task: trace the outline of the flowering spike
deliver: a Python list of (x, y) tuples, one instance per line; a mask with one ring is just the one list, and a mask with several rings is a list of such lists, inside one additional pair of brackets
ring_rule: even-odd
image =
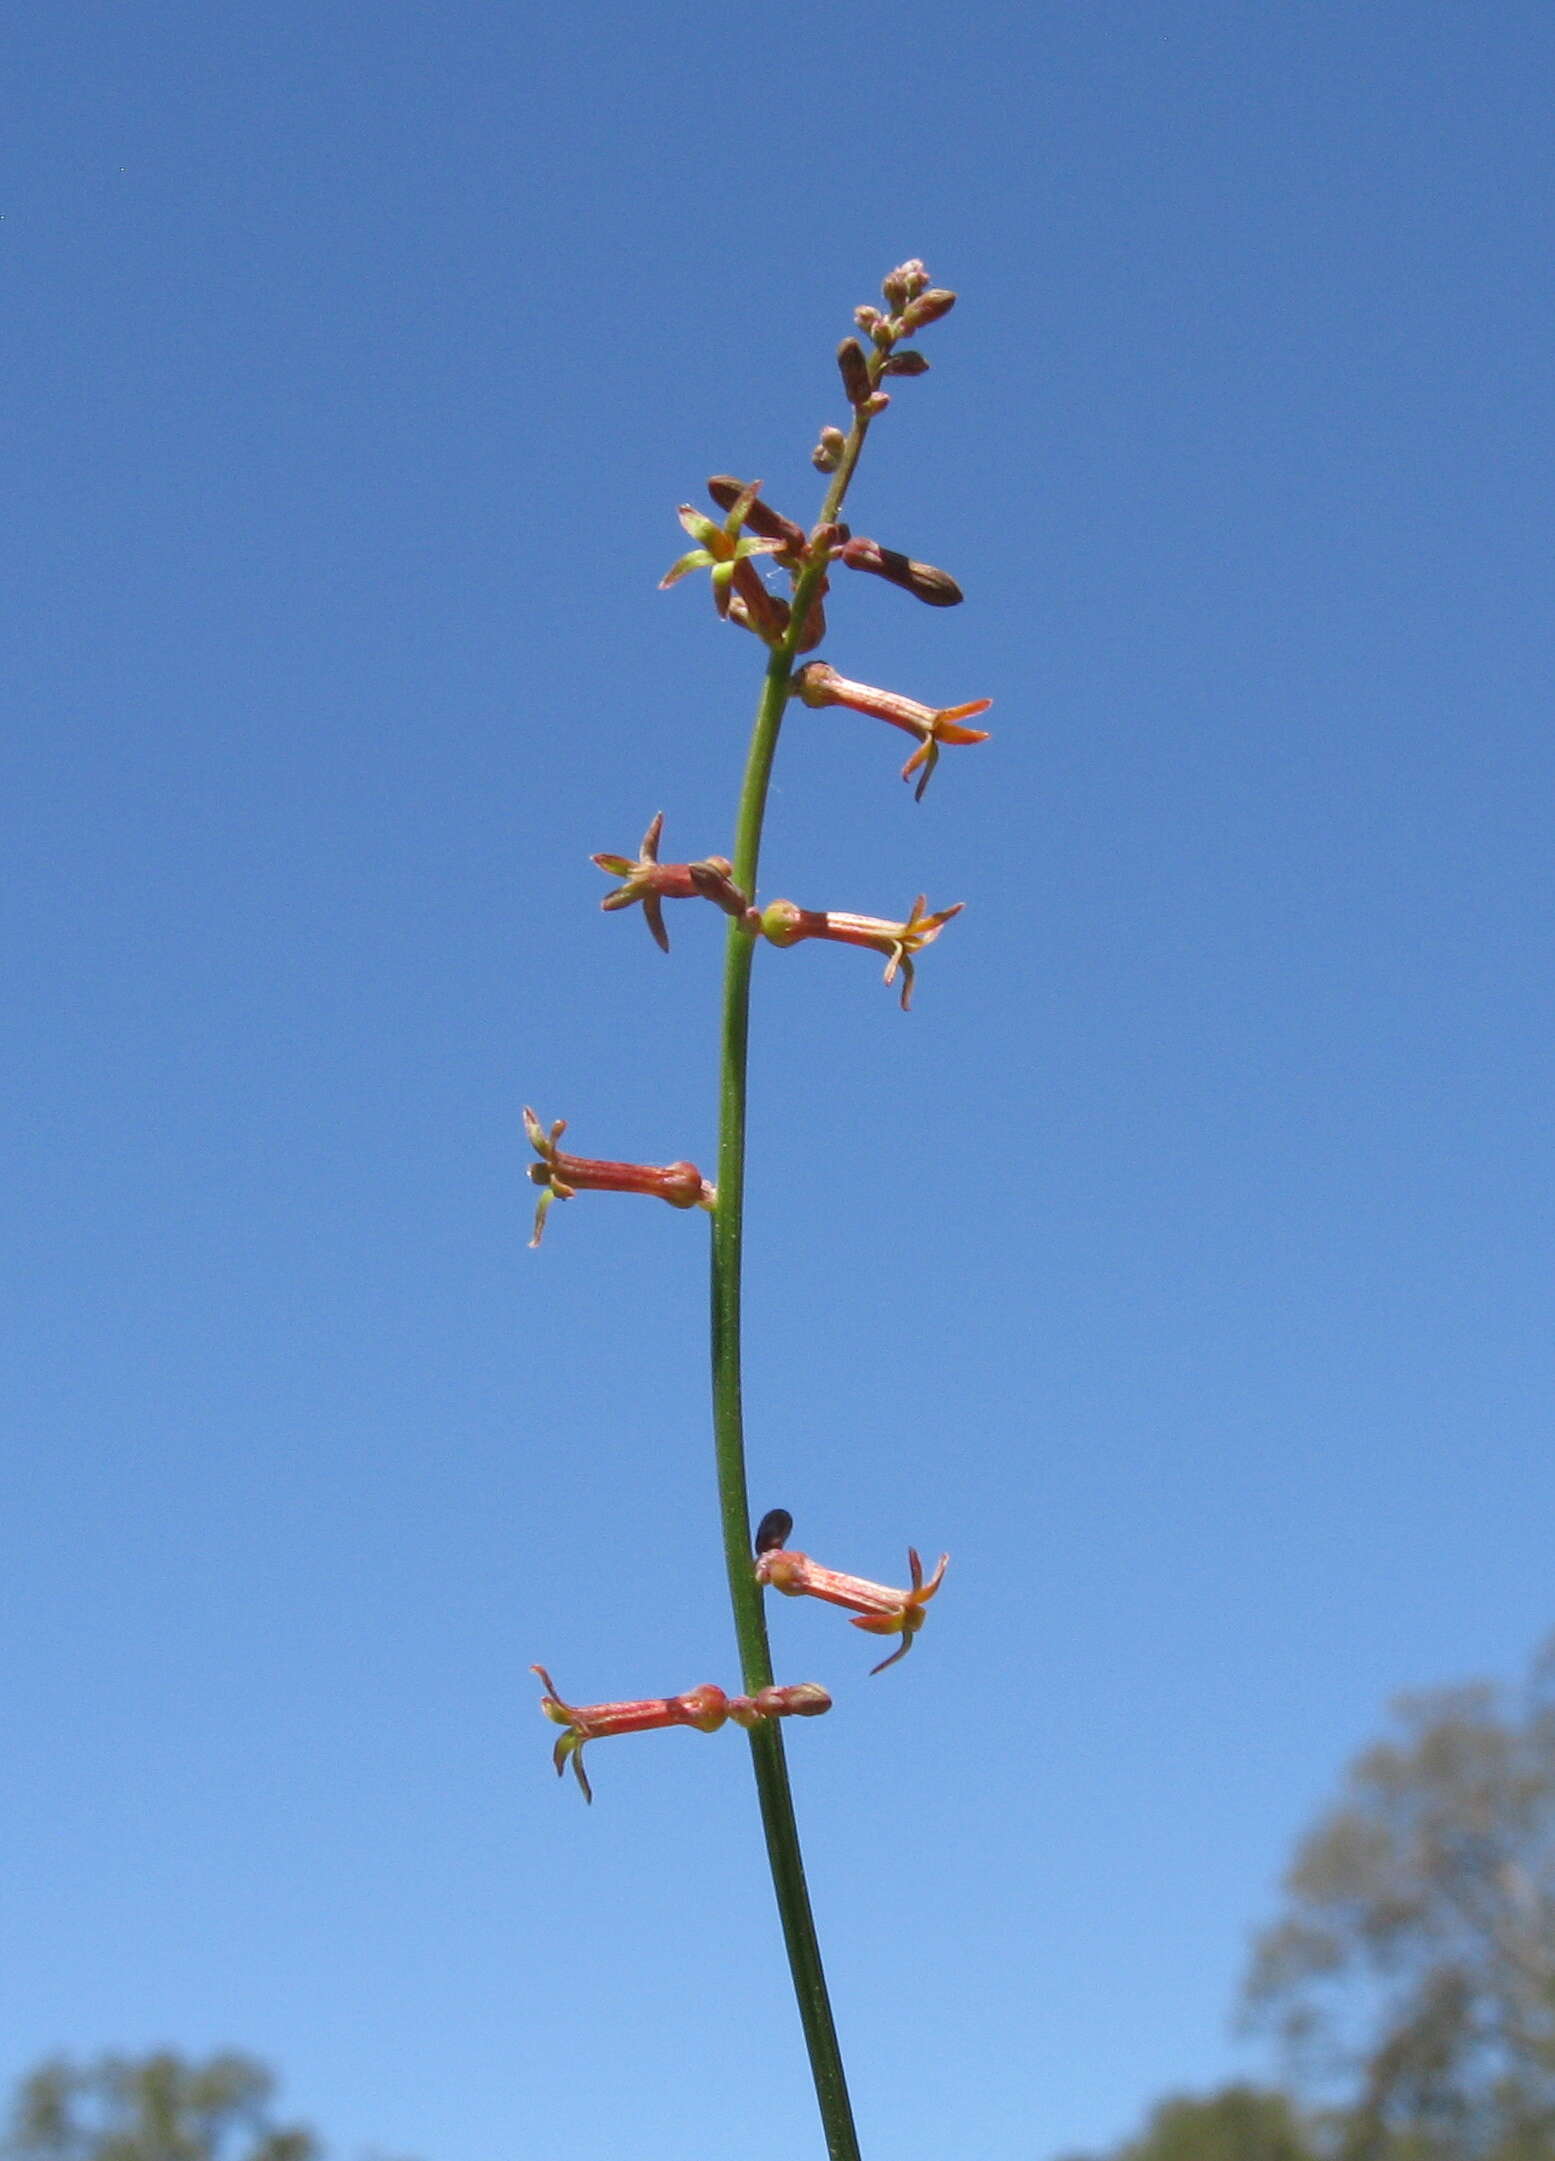
[(528, 1166), (532, 1182), (543, 1189), (537, 1208), (532, 1248), (540, 1244), (549, 1207), (554, 1199), (569, 1199), (582, 1189), (642, 1193), (660, 1198), (680, 1209), (700, 1207), (710, 1213), (716, 1205), (716, 1190), (689, 1161), (659, 1166), (576, 1157), (562, 1152), (558, 1144), (567, 1122), (559, 1119), (547, 1134), (533, 1110), (525, 1106), (523, 1115), (526, 1134), (541, 1161)]
[(748, 906), (746, 898), (732, 882), (732, 867), (727, 858), (713, 856), (693, 864), (661, 864), (658, 858), (658, 846), (665, 815), (660, 811), (650, 823), (636, 859), (598, 853), (591, 858), (597, 867), (624, 882), (602, 899), (601, 906), (607, 913), (641, 902), (651, 934), (665, 953), (670, 949), (662, 914), (662, 900), (701, 897), (713, 900), (729, 914), (743, 916)]
[(943, 1554), (933, 1575), (926, 1583), (918, 1550), (909, 1547), (910, 1588), (901, 1590), (821, 1567), (802, 1552), (776, 1549), (759, 1554), (755, 1566), (757, 1581), (788, 1596), (812, 1596), (851, 1610), (855, 1627), (880, 1635), (901, 1634), (900, 1648), (872, 1669), (873, 1675), (905, 1656), (925, 1617), (925, 1608), (940, 1587), (949, 1559)]
[(969, 744), (989, 740), (988, 731), (965, 727), (964, 721), (989, 709), (993, 701), (984, 699), (944, 709), (933, 709), (911, 698), (846, 679), (824, 661), (813, 661), (796, 672), (795, 687), (802, 702), (813, 709), (840, 706), (881, 719), (918, 738), (919, 747), (903, 767), (901, 777), (906, 782), (915, 770), (923, 769), (914, 799), (921, 801), (943, 746)]

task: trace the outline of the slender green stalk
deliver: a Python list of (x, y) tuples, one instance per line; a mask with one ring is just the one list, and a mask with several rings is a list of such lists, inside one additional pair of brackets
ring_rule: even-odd
[[(712, 1224), (711, 1317), (714, 1430), (725, 1559), (744, 1689), (753, 1695), (774, 1682), (760, 1585), (755, 1578), (744, 1449), (741, 1389), (741, 1298), (750, 988), (756, 938), (735, 919), (728, 931), (722, 1024), (718, 1196)], [(860, 2153), (806, 1880), (779, 1722), (767, 1719), (748, 1732), (769, 1862), (830, 2161), (860, 2161)], [(754, 897), (767, 795), (798, 644), (826, 563), (820, 555), (796, 580), (789, 634), (770, 656), (757, 710), (737, 814), (732, 881)], [(858, 412), (820, 515), (823, 524), (836, 519), (868, 428), (868, 416)]]

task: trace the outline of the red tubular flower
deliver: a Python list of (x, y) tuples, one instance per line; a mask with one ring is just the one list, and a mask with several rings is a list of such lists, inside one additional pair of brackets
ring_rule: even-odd
[(908, 919), (902, 923), (841, 912), (805, 910), (786, 900), (773, 901), (753, 919), (763, 935), (778, 947), (788, 947), (811, 938), (871, 948), (888, 956), (883, 981), (891, 985), (900, 969), (902, 980), (900, 1003), (905, 1012), (910, 1006), (914, 976), (913, 955), (935, 940), (944, 926), (965, 906), (961, 902), (931, 915), (925, 912), (925, 895), (918, 895)]
[(659, 1166), (581, 1158), (561, 1152), (558, 1144), (568, 1121), (556, 1120), (548, 1135), (533, 1110), (526, 1106), (523, 1115), (526, 1134), (541, 1160), (529, 1166), (530, 1181), (544, 1189), (537, 1204), (532, 1248), (540, 1246), (546, 1214), (553, 1200), (571, 1198), (579, 1190), (600, 1190), (647, 1194), (661, 1198), (677, 1208), (687, 1209), (699, 1206), (710, 1212), (716, 1206), (716, 1189), (702, 1177), (695, 1165), (685, 1161)]
[(612, 1702), (582, 1707), (570, 1706), (560, 1698), (546, 1669), (535, 1664), (531, 1669), (542, 1681), (546, 1691), (540, 1706), (543, 1715), (566, 1729), (556, 1743), (552, 1759), (559, 1777), (563, 1774), (569, 1758), (586, 1801), (592, 1801), (592, 1791), (582, 1763), (582, 1749), (587, 1740), (684, 1724), (705, 1732), (715, 1731), (728, 1717), (728, 1700), (721, 1689), (709, 1684), (677, 1697)]
[(919, 1552), (908, 1548), (911, 1588), (902, 1590), (820, 1567), (802, 1552), (778, 1549), (761, 1554), (754, 1565), (757, 1581), (790, 1596), (812, 1596), (851, 1610), (855, 1627), (881, 1635), (901, 1634), (900, 1648), (870, 1671), (876, 1674), (906, 1655), (925, 1618), (924, 1608), (942, 1583), (949, 1557), (942, 1554), (932, 1577), (925, 1581)]
[(964, 721), (989, 709), (990, 698), (946, 709), (933, 709), (913, 699), (846, 679), (823, 660), (802, 667), (793, 679), (800, 701), (813, 708), (840, 706), (878, 718), (917, 737), (920, 747), (901, 769), (904, 782), (922, 768), (914, 799), (921, 801), (943, 746), (977, 743), (988, 739), (988, 732), (963, 726)]
[(658, 860), (658, 846), (664, 820), (663, 812), (656, 815), (645, 833), (638, 858), (628, 859), (618, 855), (596, 854), (590, 859), (603, 871), (624, 881), (600, 902), (605, 912), (619, 910), (640, 902), (652, 936), (663, 951), (669, 952), (669, 941), (662, 914), (662, 900), (698, 897), (710, 899), (730, 914), (743, 917), (749, 903), (732, 881), (732, 867), (727, 858), (713, 856), (696, 863), (664, 864)]
[(552, 1758), (559, 1777), (570, 1760), (586, 1802), (594, 1797), (581, 1759), (585, 1742), (613, 1735), (684, 1725), (710, 1734), (731, 1718), (748, 1728), (773, 1717), (819, 1715), (831, 1709), (831, 1696), (815, 1683), (767, 1688), (753, 1697), (731, 1696), (709, 1683), (678, 1696), (604, 1703), (579, 1708), (561, 1700), (546, 1669), (536, 1664), (531, 1668), (546, 1688), (540, 1704), (542, 1714), (565, 1729), (556, 1742)]

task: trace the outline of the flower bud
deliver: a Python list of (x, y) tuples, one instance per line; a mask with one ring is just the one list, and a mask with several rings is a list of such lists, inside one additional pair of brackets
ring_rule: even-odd
[(893, 354), (884, 361), (881, 371), (882, 375), (920, 376), (930, 370), (930, 362), (917, 348)]
[(765, 1721), (788, 1716), (818, 1716), (832, 1709), (832, 1700), (828, 1692), (817, 1683), (784, 1686), (776, 1685), (762, 1689), (753, 1697), (738, 1696), (728, 1699), (727, 1712), (734, 1722), (748, 1730)]
[(736, 605), (740, 610), (739, 620), (771, 645), (779, 644), (787, 631), (790, 615), (789, 604), (779, 596), (768, 592), (752, 562), (747, 559), (734, 566), (732, 578), (735, 594), (731, 600), (729, 613), (734, 616)]
[(712, 857), (685, 866), (691, 883), (698, 895), (712, 901), (730, 916), (743, 917), (747, 911), (748, 904), (744, 895), (732, 881), (732, 865), (726, 857)]
[(776, 1685), (759, 1691), (750, 1701), (752, 1707), (764, 1717), (823, 1715), (832, 1708), (832, 1699), (828, 1691), (820, 1684), (806, 1684)]
[(870, 397), (872, 388), (867, 362), (862, 348), (856, 339), (849, 338), (841, 343), (837, 351), (837, 360), (845, 394), (849, 403), (855, 407), (863, 405)]
[(964, 596), (958, 584), (946, 573), (933, 566), (910, 558), (898, 551), (885, 548), (873, 540), (861, 536), (848, 540), (838, 552), (838, 559), (850, 568), (878, 576), (907, 591), (926, 604), (943, 607), (959, 604)]
[(927, 288), (929, 281), (925, 266), (920, 259), (911, 259), (889, 273), (883, 283), (882, 289), (883, 295), (894, 311), (899, 311)]
[(956, 303), (956, 293), (945, 289), (932, 289), (915, 298), (900, 315), (898, 326), (901, 335), (908, 336), (948, 314)]
[(845, 438), (842, 431), (833, 426), (826, 426), (821, 431), (819, 440), (812, 454), (812, 464), (822, 472), (834, 472), (840, 463), (845, 446)]
[[(804, 529), (756, 497), (749, 501), (743, 513), (743, 523), (758, 535), (782, 542), (784, 552), (802, 553), (807, 542)], [(707, 483), (709, 495), (720, 508), (729, 512), (747, 491), (745, 484), (731, 476), (715, 475)]]
[(779, 1714), (806, 1716), (822, 1715), (832, 1708), (832, 1697), (822, 1685), (810, 1683), (777, 1688), (770, 1693), (782, 1700), (777, 1707)]

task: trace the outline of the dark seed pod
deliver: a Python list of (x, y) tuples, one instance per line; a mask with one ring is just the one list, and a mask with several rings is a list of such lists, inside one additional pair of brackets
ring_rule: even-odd
[(789, 1512), (780, 1508), (767, 1512), (761, 1520), (755, 1536), (754, 1551), (758, 1557), (770, 1551), (782, 1550), (793, 1529), (793, 1518)]

